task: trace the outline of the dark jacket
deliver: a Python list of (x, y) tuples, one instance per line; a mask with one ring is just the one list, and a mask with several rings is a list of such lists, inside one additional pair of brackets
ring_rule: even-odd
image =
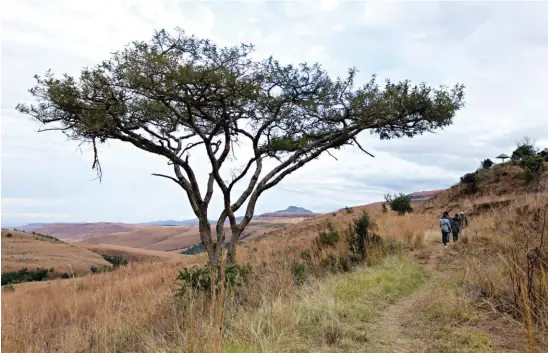
[(459, 233), (461, 228), (460, 219), (456, 217), (455, 217), (451, 219), (451, 225), (452, 233), (456, 234)]

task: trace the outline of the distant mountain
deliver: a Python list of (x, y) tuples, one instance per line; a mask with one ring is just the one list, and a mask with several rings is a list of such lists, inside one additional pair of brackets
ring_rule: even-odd
[[(316, 214), (309, 210), (302, 207), (293, 206), (289, 206), (287, 209), (259, 215), (253, 217), (254, 220), (259, 220), (262, 218), (274, 218), (272, 217), (281, 218), (306, 218), (315, 216)], [(195, 219), (185, 220), (180, 221), (172, 220), (164, 220), (148, 222), (138, 224), (144, 225), (167, 226), (199, 226), (199, 221), (196, 217)], [(209, 223), (212, 225), (216, 225), (217, 221), (209, 219)], [(241, 216), (235, 218), (238, 223), (245, 217)], [(226, 219), (225, 223), (228, 224), (230, 220)]]
[(438, 193), (442, 190), (429, 190), (431, 191), (426, 191), (416, 192), (406, 195), (410, 197), (412, 202), (417, 202), (424, 201), (428, 200), (432, 198)]
[(276, 211), (273, 213), (313, 213), (313, 212), (304, 208), (295, 206), (289, 206), (287, 209), (283, 210)]
[(274, 218), (309, 218), (319, 215), (309, 210), (302, 207), (293, 206), (289, 206), (287, 209), (283, 210), (276, 211), (271, 213), (266, 213), (258, 216), (257, 219)]

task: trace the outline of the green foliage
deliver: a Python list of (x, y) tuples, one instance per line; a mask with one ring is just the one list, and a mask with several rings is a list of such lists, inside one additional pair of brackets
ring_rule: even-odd
[[(263, 60), (253, 59), (253, 45), (246, 44), (230, 47), (219, 47), (209, 40), (197, 38), (177, 29), (171, 33), (165, 30), (157, 31), (149, 41), (135, 41), (94, 67), (82, 69), (78, 78), (67, 75), (57, 76), (48, 71), (44, 76), (35, 76), (36, 84), (30, 91), (36, 101), (35, 105), (18, 104), (16, 109), (44, 126), (44, 130), (58, 130), (73, 140), (90, 143), (94, 154), (92, 167), (101, 175), (97, 145), (112, 140), (124, 141), (141, 150), (161, 156), (174, 166), (176, 178), (172, 178), (184, 189), (196, 213), (201, 215), (202, 221), (207, 221), (208, 193), (200, 194), (193, 180), (195, 174), (188, 152), (194, 149), (206, 149), (214, 184), (229, 192), (236, 189), (226, 175), (220, 175), (232, 145), (242, 141), (261, 141), (260, 144), (242, 144), (254, 147), (246, 168), (230, 179), (236, 182), (247, 176), (250, 170), (260, 170), (258, 164), (268, 157), (284, 161), (273, 170), (263, 170), (262, 177), (232, 199), (238, 201), (232, 206), (235, 213), (245, 203), (254, 204), (263, 191), (275, 186), (288, 175), (326, 152), (345, 146), (358, 145), (357, 136), (366, 130), (383, 140), (415, 136), (450, 126), (455, 115), (464, 105), (464, 85), (456, 84), (452, 89), (431, 87), (424, 83), (414, 85), (408, 80), (378, 84), (374, 75), (366, 84), (355, 85), (357, 70), (351, 67), (346, 77), (332, 79), (320, 64), (283, 65), (272, 57)], [(240, 225), (244, 229), (254, 214), (251, 209)], [(211, 262), (218, 262), (218, 248), (215, 254), (209, 254)]]
[(110, 262), (113, 266), (115, 268), (122, 266), (124, 266), (128, 264), (128, 261), (121, 256), (119, 255), (112, 256), (106, 255), (102, 255), (102, 256), (106, 261)]
[[(178, 296), (183, 296), (191, 292), (202, 292), (207, 296), (211, 296), (211, 284), (213, 279), (214, 284), (220, 271), (220, 267), (209, 264), (201, 267), (194, 267), (190, 269), (186, 268), (182, 271), (180, 271), (177, 279), (179, 282)], [(251, 265), (247, 264), (240, 265), (236, 264), (227, 264), (225, 268), (225, 288), (230, 289), (238, 289), (245, 285), (251, 278), (253, 271)]]
[(489, 159), (486, 159), (481, 162), (481, 168), (486, 169), (487, 169), (491, 168), (494, 164), (494, 162), (493, 161)]
[(412, 213), (413, 209), (411, 205), (411, 197), (401, 193), (399, 194), (394, 194), (393, 196), (389, 194), (385, 195), (385, 199), (387, 204), (389, 205), (392, 210), (397, 212), (401, 217), (407, 213)]
[(38, 268), (35, 270), (28, 270), (26, 267), (18, 271), (8, 272), (2, 273), (1, 278), (1, 285), (3, 286), (9, 284), (13, 284), (25, 282), (42, 281), (48, 279), (48, 269), (44, 268)]
[(382, 213), (387, 213), (388, 211), (388, 207), (387, 209), (386, 203), (382, 203)]
[(511, 158), (514, 161), (519, 161), (523, 158), (527, 156), (531, 157), (537, 155), (537, 151), (535, 146), (531, 139), (527, 137), (524, 137), (524, 139), (518, 142), (516, 150), (513, 151)]
[(520, 161), (520, 165), (524, 171), (523, 177), (525, 182), (528, 183), (539, 180), (542, 175), (546, 169), (546, 167), (544, 163), (544, 159), (540, 156), (523, 156)]
[(319, 249), (322, 249), (326, 247), (333, 246), (337, 243), (339, 239), (339, 235), (338, 233), (330, 222), (328, 222), (327, 225), (327, 230), (324, 230), (320, 231), (320, 232), (316, 238), (316, 244)]
[(349, 227), (346, 233), (346, 239), (351, 255), (351, 260), (354, 262), (364, 263), (367, 255), (367, 249), (382, 244), (382, 239), (379, 235), (372, 233), (377, 229), (377, 225), (370, 217), (368, 213), (365, 210)]
[(300, 285), (304, 283), (306, 281), (307, 277), (307, 270), (306, 265), (301, 263), (295, 262), (293, 262), (291, 266), (291, 270), (293, 281), (296, 285)]
[(460, 178), (460, 183), (468, 186), (468, 192), (471, 194), (477, 192), (478, 188), (478, 171), (475, 172), (466, 174)]

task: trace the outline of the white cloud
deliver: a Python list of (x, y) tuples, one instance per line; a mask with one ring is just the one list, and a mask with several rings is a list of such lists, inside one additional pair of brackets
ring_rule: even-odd
[[(516, 140), (528, 135), (537, 140), (539, 146), (547, 148), (548, 124), (544, 110), (548, 74), (548, 2), (342, 2), (338, 1), (306, 2), (195, 2), (130, 0), (92, 3), (64, 0), (42, 1), (19, 0), (6, 3), (3, 9), (2, 41), (2, 221), (27, 222), (46, 218), (65, 221), (100, 220), (135, 222), (156, 219), (193, 218), (184, 194), (174, 183), (149, 176), (154, 172), (170, 173), (170, 169), (160, 157), (152, 156), (117, 141), (100, 147), (105, 180), (100, 184), (95, 181), (87, 146), (79, 153), (76, 143), (55, 132), (36, 134), (38, 126), (14, 111), (15, 104), (31, 99), (27, 91), (33, 84), (33, 74), (43, 74), (49, 68), (58, 73), (78, 74), (81, 67), (93, 65), (133, 40), (148, 40), (155, 29), (180, 27), (201, 37), (208, 37), (220, 44), (252, 43), (256, 45), (256, 57), (274, 56), (282, 62), (320, 61), (333, 76), (345, 74), (348, 67), (355, 66), (360, 72), (359, 81), (369, 80), (371, 73), (378, 73), (379, 82), (386, 78), (426, 81), (433, 85), (465, 83), (468, 105), (456, 116), (454, 126), (436, 134), (394, 141), (379, 141), (365, 133), (360, 140), (377, 158), (371, 158), (353, 148), (333, 152), (339, 160), (324, 156), (291, 175), (276, 188), (267, 192), (259, 202), (258, 213), (287, 207), (290, 202), (319, 212), (379, 200), (387, 192), (447, 187), (462, 174), (476, 167), (480, 159), (511, 152)], [(191, 156), (203, 185), (207, 175), (207, 164), (199, 154)], [(215, 198), (210, 216), (215, 217), (222, 203)], [(243, 164), (243, 154), (240, 159), (232, 165)]]

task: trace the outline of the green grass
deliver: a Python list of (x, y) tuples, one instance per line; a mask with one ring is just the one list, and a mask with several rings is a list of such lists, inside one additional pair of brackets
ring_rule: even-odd
[(367, 323), (372, 321), (376, 314), (395, 301), (409, 295), (429, 279), (429, 275), (420, 264), (406, 258), (394, 258), (386, 259), (380, 266), (359, 269), (354, 273), (339, 274), (301, 288), (295, 297), (265, 300), (264, 304), (257, 309), (241, 313), (230, 322), (225, 349), (225, 353), (246, 352), (346, 352), (359, 351), (368, 344)]

